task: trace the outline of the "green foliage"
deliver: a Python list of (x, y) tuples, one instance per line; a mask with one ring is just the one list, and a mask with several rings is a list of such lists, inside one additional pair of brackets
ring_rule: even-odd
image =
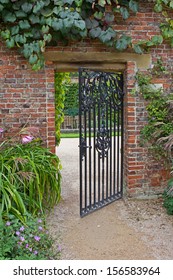
[[(47, 45), (57, 45), (58, 42), (68, 43), (68, 41), (81, 40), (88, 37), (99, 40), (109, 46), (113, 46), (120, 51), (122, 51), (131, 46), (137, 53), (141, 53), (146, 49), (161, 43), (165, 39), (173, 45), (173, 21), (167, 12), (167, 7), (172, 11), (173, 7), (172, 0), (157, 0), (155, 6), (155, 11), (162, 13), (166, 20), (160, 24), (162, 35), (155, 36), (149, 41), (132, 43), (131, 37), (121, 33), (113, 28), (113, 21), (119, 13), (125, 21), (130, 15), (138, 12), (139, 5), (137, 0), (100, 0), (96, 2), (93, 0), (49, 0), (43, 1), (29, 0), (31, 1), (23, 0), (14, 1), (8, 0), (3, 0), (0, 4), (1, 37), (4, 39), (8, 48), (18, 47), (20, 51), (29, 62), (34, 70), (42, 68), (44, 64), (44, 59), (43, 54)], [(111, 8), (107, 10), (107, 6)]]
[[(161, 88), (156, 88), (152, 83), (152, 74), (145, 75), (142, 73), (138, 73), (136, 76), (140, 90), (145, 100), (147, 100), (148, 104), (146, 107), (148, 114), (148, 123), (141, 131), (141, 143), (144, 144), (149, 143), (149, 149), (154, 153), (157, 158), (159, 154), (162, 158), (164, 156), (165, 160), (169, 162), (172, 158), (173, 136), (173, 121), (171, 105), (173, 101), (173, 94), (167, 94), (166, 96)], [(159, 75), (166, 70), (162, 65), (162, 63), (157, 61), (156, 65), (154, 66), (153, 70), (155, 74)]]
[(70, 83), (70, 73), (57, 73), (59, 72), (55, 73), (55, 124), (56, 144), (59, 145), (60, 141), (60, 135), (61, 137), (60, 128), (62, 123), (64, 119), (64, 107), (65, 95), (67, 87), (67, 84)]
[(163, 204), (166, 209), (168, 214), (173, 215), (173, 178), (171, 178), (168, 183), (168, 185), (166, 189), (164, 190), (163, 197), (164, 202)]
[(0, 148), (0, 210), (4, 216), (9, 213), (13, 214), (21, 220), (25, 221), (28, 212), (34, 214), (39, 211), (43, 212), (45, 208), (47, 209), (54, 206), (60, 200), (60, 177), (61, 179), (60, 171), (61, 165), (58, 157), (47, 149), (41, 146), (39, 142), (33, 140), (31, 143), (23, 144), (9, 144), (8, 140), (3, 143)]
[(0, 260), (43, 260), (58, 259), (60, 255), (60, 249), (55, 251), (53, 247), (53, 240), (49, 234), (45, 225), (44, 219), (43, 217), (39, 218), (34, 218), (31, 216), (27, 216), (27, 220), (24, 225), (14, 215), (8, 215), (4, 220), (0, 215)]
[(66, 84), (65, 99), (64, 107), (64, 111), (65, 115), (74, 116), (78, 115), (79, 107), (79, 103), (78, 84), (78, 79), (77, 82), (70, 81), (70, 82)]

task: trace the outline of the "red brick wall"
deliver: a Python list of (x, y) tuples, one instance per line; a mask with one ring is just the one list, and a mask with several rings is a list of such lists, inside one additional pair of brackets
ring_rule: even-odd
[[(20, 56), (16, 50), (12, 51), (7, 49), (1, 41), (0, 46), (0, 127), (3, 126), (6, 130), (5, 137), (21, 129), (25, 125), (38, 127), (41, 136), (50, 148), (54, 151), (55, 145), (55, 132), (54, 84), (54, 70), (56, 66), (52, 62), (47, 63), (44, 69), (37, 72), (33, 72), (27, 62)], [(136, 85), (135, 74), (138, 69), (134, 61), (128, 61), (124, 75), (125, 100), (125, 128), (124, 132), (125, 142), (124, 167), (124, 175), (126, 188), (129, 195), (158, 193), (163, 189), (166, 179), (169, 174), (160, 163), (155, 162), (148, 153), (146, 147), (140, 147), (139, 142), (140, 131), (147, 121), (147, 116), (145, 108), (145, 102), (141, 97), (130, 94)], [(125, 21), (120, 21), (118, 26), (115, 20), (116, 29), (118, 28), (126, 34), (133, 36), (133, 41), (150, 38), (153, 35), (159, 34), (160, 15), (153, 13), (152, 4), (144, 3), (137, 15), (132, 17)], [(164, 91), (168, 93), (173, 92), (173, 85), (172, 80), (173, 74), (173, 51), (166, 43), (151, 49), (151, 65), (157, 61), (158, 57), (162, 58), (169, 73), (168, 75), (155, 79), (154, 82), (163, 84)], [(105, 54), (108, 52), (115, 52), (114, 49), (108, 48), (97, 41), (86, 40), (76, 44), (76, 42), (65, 47), (60, 45), (51, 49), (62, 52), (63, 57), (66, 51), (91, 52), (102, 52)], [(145, 73), (147, 69), (143, 69)]]
[(42, 138), (49, 146), (54, 147), (55, 143), (54, 134), (54, 69), (51, 68), (51, 65), (46, 66), (45, 69), (37, 72), (32, 71), (26, 61), (15, 51), (8, 50), (1, 41), (0, 43), (0, 126), (5, 129), (4, 137), (15, 135), (18, 132), (24, 127), (30, 126), (39, 128), (39, 134)]

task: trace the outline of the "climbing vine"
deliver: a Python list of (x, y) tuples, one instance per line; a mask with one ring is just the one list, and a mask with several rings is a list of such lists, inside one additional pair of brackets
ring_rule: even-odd
[[(153, 153), (156, 158), (164, 158), (165, 162), (167, 161), (172, 163), (173, 155), (173, 117), (172, 113), (173, 101), (173, 93), (165, 94), (162, 88), (158, 88), (152, 83), (152, 79), (154, 75), (159, 75), (159, 71), (155, 66), (151, 72), (145, 75), (142, 73), (138, 72), (136, 76), (137, 81), (139, 86), (139, 91), (147, 102), (146, 108), (148, 113), (148, 122), (141, 131), (141, 145), (148, 145), (149, 149)], [(167, 73), (165, 69), (161, 64), (161, 60), (159, 60), (160, 66), (161, 71), (163, 75)], [(158, 70), (155, 72), (154, 68)]]
[(56, 144), (59, 145), (61, 136), (60, 128), (62, 123), (64, 120), (64, 105), (66, 90), (67, 84), (70, 83), (70, 73), (57, 73), (59, 72), (55, 73), (55, 128)]
[(162, 43), (165, 38), (168, 41), (173, 45), (173, 21), (169, 15), (169, 11), (173, 11), (173, 0), (156, 0), (155, 5), (155, 11), (161, 13), (165, 18), (164, 22), (160, 24), (161, 35), (155, 36), (149, 41), (144, 41), (133, 44), (131, 37), (117, 31), (115, 25), (113, 29), (113, 23), (118, 19), (117, 15), (121, 15), (124, 20), (128, 19), (131, 14), (136, 14), (139, 9), (140, 1), (136, 0), (43, 0), (0, 0), (0, 18), (1, 30), (0, 35), (5, 41), (8, 48), (18, 47), (20, 52), (28, 59), (34, 70), (42, 68), (44, 64), (44, 58), (43, 54), (47, 45), (56, 45), (60, 42), (66, 44), (70, 41), (79, 40), (86, 38), (98, 39), (103, 43), (116, 49), (122, 51), (129, 47), (134, 49), (134, 52), (141, 53), (149, 47)]

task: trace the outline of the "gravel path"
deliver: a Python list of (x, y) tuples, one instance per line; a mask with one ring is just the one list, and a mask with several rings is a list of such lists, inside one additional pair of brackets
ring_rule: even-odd
[(122, 199), (111, 204), (83, 218), (79, 217), (79, 171), (78, 148), (78, 139), (62, 139), (60, 147), (57, 148), (57, 153), (61, 159), (63, 167), (62, 174), (63, 178), (62, 183), (62, 197), (61, 201), (50, 214), (47, 219), (51, 234), (57, 241), (57, 245), (60, 243), (62, 247), (61, 259), (100, 259), (104, 260), (115, 259), (132, 259), (137, 260), (148, 259), (173, 259), (173, 217), (166, 214), (165, 210), (162, 206), (162, 199), (150, 200), (138, 200)]

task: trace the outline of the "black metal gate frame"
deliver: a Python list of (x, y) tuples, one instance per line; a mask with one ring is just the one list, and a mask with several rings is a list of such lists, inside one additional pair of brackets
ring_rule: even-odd
[(97, 71), (91, 71), (80, 67), (79, 72), (79, 119), (80, 141), (79, 145), (80, 149), (80, 215), (82, 217), (122, 197), (123, 193), (123, 110), (123, 99), (124, 95), (123, 90), (123, 75), (119, 73), (113, 73)]

